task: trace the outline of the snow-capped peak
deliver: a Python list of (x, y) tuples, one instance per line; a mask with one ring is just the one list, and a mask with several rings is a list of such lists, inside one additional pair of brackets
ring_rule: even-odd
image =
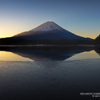
[(49, 22), (44, 23), (37, 27), (31, 30), (31, 31), (35, 31), (33, 32), (38, 31), (46, 31), (59, 30), (63, 30), (63, 28), (62, 28), (55, 23), (51, 21), (47, 21)]

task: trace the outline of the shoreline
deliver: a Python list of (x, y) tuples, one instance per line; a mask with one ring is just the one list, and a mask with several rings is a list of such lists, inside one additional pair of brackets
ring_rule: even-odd
[(43, 45), (40, 44), (36, 45), (0, 45), (0, 47), (36, 47), (34, 46), (39, 47), (43, 47), (48, 46), (46, 47), (51, 46), (60, 46), (58, 47), (62, 46), (60, 47), (65, 46), (75, 46), (84, 47), (82, 46), (87, 47), (91, 47), (100, 46), (100, 45), (81, 45), (83, 44), (77, 45)]

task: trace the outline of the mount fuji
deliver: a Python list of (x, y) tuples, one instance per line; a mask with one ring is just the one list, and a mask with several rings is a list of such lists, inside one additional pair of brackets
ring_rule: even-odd
[(48, 40), (46, 39), (51, 40), (58, 40), (62, 39), (77, 40), (87, 40), (90, 38), (85, 38), (74, 34), (66, 30), (55, 23), (51, 21), (47, 21), (49, 22), (46, 22), (35, 28), (29, 31), (23, 32), (12, 37), (12, 38), (19, 39), (23, 39), (38, 40)]

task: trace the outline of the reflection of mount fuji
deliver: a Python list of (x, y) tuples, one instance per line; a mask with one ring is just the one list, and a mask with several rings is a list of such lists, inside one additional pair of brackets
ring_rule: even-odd
[(69, 58), (70, 57), (74, 56), (74, 55), (85, 51), (89, 51), (93, 49), (89, 47), (82, 47), (74, 46), (76, 47), (66, 46), (68, 47), (63, 46), (57, 47), (59, 46), (51, 47), (52, 46), (48, 47), (50, 46), (46, 47), (47, 46), (41, 47), (36, 46), (34, 47), (2, 47), (1, 49), (3, 50), (12, 52), (21, 56), (27, 58), (34, 60), (39, 60), (43, 59), (46, 60), (44, 59), (59, 60), (64, 60)]

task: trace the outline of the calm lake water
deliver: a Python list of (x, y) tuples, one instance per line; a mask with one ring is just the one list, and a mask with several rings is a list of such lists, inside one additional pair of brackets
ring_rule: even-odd
[(59, 47), (55, 46), (57, 47), (0, 47), (0, 100), (68, 100), (76, 100), (81, 99), (79, 100), (93, 99), (97, 98), (95, 94), (95, 98), (90, 95), (85, 95), (83, 94), (90, 93), (99, 93), (100, 91), (100, 79), (99, 81), (100, 73), (100, 51), (99, 47), (81, 47), (75, 46), (77, 47), (65, 46)]

